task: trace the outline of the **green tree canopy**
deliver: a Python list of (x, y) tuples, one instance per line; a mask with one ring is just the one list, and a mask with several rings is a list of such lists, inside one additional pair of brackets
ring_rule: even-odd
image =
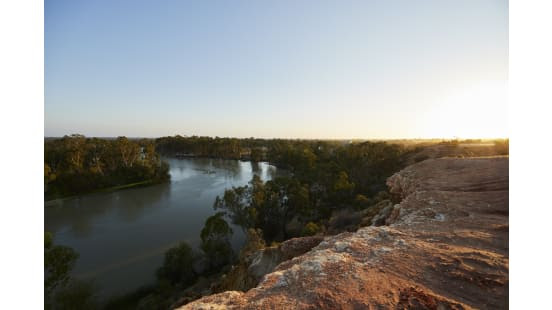
[(87, 138), (81, 135), (73, 135), (45, 141), (45, 167), (44, 177), (46, 197), (52, 198), (83, 193), (100, 189), (131, 184), (159, 183), (170, 179), (168, 164), (162, 161), (156, 152), (153, 140), (132, 140), (125, 137), (120, 137), (114, 140), (93, 138)]
[(179, 245), (170, 249), (165, 253), (163, 265), (158, 269), (157, 274), (158, 279), (162, 281), (165, 280), (172, 284), (181, 284), (185, 286), (193, 284), (197, 278), (197, 275), (193, 268), (196, 258), (190, 246), (182, 241)]
[(54, 289), (65, 286), (69, 281), (70, 277), (70, 273), (79, 255), (72, 249), (68, 247), (59, 245), (54, 245), (53, 236), (50, 232), (45, 232), (45, 241), (44, 248), (45, 252), (44, 256), (45, 278), (44, 286), (46, 295), (49, 295)]
[(210, 271), (217, 271), (225, 265), (231, 262), (233, 255), (230, 239), (233, 232), (227, 222), (223, 219), (224, 213), (218, 211), (218, 213), (208, 218), (205, 223), (204, 227), (201, 232), (201, 248), (205, 255), (208, 265)]

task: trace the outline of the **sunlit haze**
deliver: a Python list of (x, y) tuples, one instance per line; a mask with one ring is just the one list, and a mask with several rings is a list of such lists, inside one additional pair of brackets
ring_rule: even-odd
[(317, 138), (480, 138), (508, 136), (508, 1), (265, 1), (79, 1), (45, 0), (45, 136), (79, 133), (89, 136), (108, 136), (155, 137), (175, 134), (242, 137)]

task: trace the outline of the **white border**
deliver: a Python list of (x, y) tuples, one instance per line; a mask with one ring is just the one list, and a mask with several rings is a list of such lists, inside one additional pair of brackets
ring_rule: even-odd
[(0, 303), (2, 309), (43, 309), (43, 231), (44, 227), (43, 178), (44, 86), (43, 78), (44, 58), (44, 2), (37, 0), (0, 1), (0, 102), (1, 106), (0, 123), (2, 137), (0, 155), (1, 171), (0, 176), (2, 199), (2, 208), (0, 240), (1, 252), (0, 268), (2, 297)]
[[(0, 269), (2, 288), (1, 306), (5, 309), (43, 307), (43, 191), (42, 183), (44, 115), (43, 70), (44, 2), (35, 0), (18, 0), (0, 2), (0, 101), (1, 105), (0, 122), (2, 137), (0, 150), (2, 201), (2, 215), (0, 239), (2, 250)], [(513, 309), (535, 309), (545, 305), (549, 291), (547, 282), (551, 278), (550, 259), (552, 208), (549, 195), (552, 191), (550, 179), (552, 175), (550, 167), (550, 138), (552, 114), (548, 108), (552, 103), (551, 63), (552, 51), (550, 42), (552, 25), (550, 19), (551, 5), (549, 1), (513, 0), (510, 4), (510, 79), (509, 83), (511, 152), (510, 231), (510, 255), (511, 259), (510, 282), (510, 304)]]
[(550, 1), (526, 1), (516, 0), (510, 2), (509, 14), (510, 18), (509, 112), (510, 118), (510, 237), (510, 305), (512, 309), (541, 309), (548, 308), (546, 299), (549, 293), (549, 280), (551, 276), (550, 261), (552, 229), (552, 207), (550, 196), (552, 192), (550, 161), (552, 113), (550, 109), (552, 86), (550, 75), (552, 71), (551, 29), (552, 25), (550, 21), (551, 5)]

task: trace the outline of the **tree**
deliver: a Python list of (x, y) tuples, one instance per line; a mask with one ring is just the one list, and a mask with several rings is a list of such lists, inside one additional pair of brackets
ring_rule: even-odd
[(215, 209), (224, 209), (234, 224), (241, 226), (244, 232), (251, 228), (255, 228), (262, 229), (264, 239), (269, 242), (276, 240), (285, 240), (287, 237), (286, 225), (293, 216), (298, 214), (307, 215), (310, 211), (309, 191), (308, 186), (301, 184), (296, 178), (280, 177), (265, 183), (255, 174), (247, 186), (234, 188), (225, 191), (224, 197), (222, 199), (218, 197), (215, 202)]
[(79, 255), (72, 249), (66, 246), (54, 245), (53, 241), (53, 237), (51, 233), (45, 231), (45, 243), (44, 247), (45, 251), (44, 257), (45, 279), (44, 287), (46, 296), (50, 295), (54, 290), (54, 289), (65, 286), (69, 281), (70, 277), (70, 272), (74, 266), (75, 262)]
[(330, 196), (331, 201), (336, 204), (340, 204), (347, 203), (352, 194), (355, 187), (355, 184), (349, 180), (349, 177), (347, 173), (343, 171), (340, 171), (335, 178), (333, 185), (331, 189)]
[(44, 164), (44, 191), (46, 192), (48, 189), (48, 184), (55, 180), (56, 179), (56, 175), (54, 174), (52, 170), (48, 164)]
[(225, 213), (220, 212), (208, 218), (205, 223), (204, 227), (201, 232), (201, 248), (205, 255), (207, 262), (209, 271), (219, 271), (221, 267), (225, 266), (231, 262), (233, 254), (232, 248), (230, 243), (230, 239), (233, 232), (231, 228), (223, 218), (224, 214)]
[(308, 222), (303, 229), (301, 234), (303, 235), (301, 236), (311, 236), (321, 231), (321, 230), (320, 226), (315, 223), (311, 222)]
[(182, 241), (179, 245), (170, 249), (165, 253), (163, 266), (158, 269), (157, 274), (158, 279), (162, 281), (165, 280), (172, 284), (182, 284), (183, 286), (187, 286), (193, 284), (197, 278), (197, 274), (194, 270), (193, 265), (195, 262), (195, 256), (190, 246)]
[(46, 305), (45, 309), (74, 310), (72, 309), (92, 310), (99, 309), (99, 304), (95, 294), (95, 286), (90, 282), (71, 280), (69, 284), (57, 292), (53, 298), (52, 303)]
[(361, 194), (357, 194), (355, 197), (354, 201), (354, 205), (356, 209), (364, 209), (371, 205), (372, 204), (372, 200), (367, 198), (366, 196)]
[(258, 148), (252, 148), (251, 150), (251, 154), (250, 156), (252, 161), (254, 162), (258, 162), (262, 161), (263, 157), (263, 153), (262, 149)]
[(269, 181), (264, 186), (264, 194), (266, 198), (263, 205), (259, 207), (259, 228), (263, 229), (265, 240), (269, 241), (276, 240), (285, 240), (289, 237), (286, 228), (287, 223), (296, 215), (308, 215), (310, 212), (309, 207), (310, 207), (308, 187), (300, 183), (296, 178), (284, 177), (280, 177)]
[(232, 187), (232, 189), (226, 190), (222, 198), (218, 196), (215, 198), (214, 209), (223, 209), (232, 221), (232, 223), (239, 226), (246, 232), (248, 228), (254, 228), (257, 218), (257, 210), (249, 204), (250, 198), (250, 186), (245, 186), (241, 187)]
[(262, 236), (262, 229), (248, 229), (246, 235), (246, 240), (245, 245), (241, 248), (240, 253), (240, 260), (244, 260), (248, 256), (253, 253), (265, 248), (266, 244)]
[(99, 174), (103, 176), (104, 174), (104, 168), (105, 164), (104, 161), (104, 157), (106, 152), (105, 145), (102, 140), (95, 138), (94, 137), (89, 145), (88, 150), (87, 156), (88, 155), (87, 161), (90, 167), (90, 171), (94, 174)]
[(116, 141), (118, 149), (120, 153), (121, 159), (124, 167), (132, 167), (139, 157), (140, 151), (139, 145), (130, 141), (125, 137), (118, 137)]
[(85, 144), (86, 140), (84, 136), (79, 134), (73, 134), (70, 136), (66, 136), (62, 139), (66, 142), (65, 143), (66, 148), (65, 149), (67, 161), (69, 165), (69, 170), (72, 171), (77, 172), (82, 170), (84, 162)]

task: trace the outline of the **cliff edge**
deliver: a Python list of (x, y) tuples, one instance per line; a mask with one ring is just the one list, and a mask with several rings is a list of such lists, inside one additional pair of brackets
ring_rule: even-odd
[(281, 263), (271, 273), (266, 274), (258, 286), (246, 292), (229, 291), (201, 298), (178, 309), (412, 309), (508, 309), (508, 208), (508, 157), (476, 158), (449, 158), (431, 159), (412, 165), (393, 175), (387, 181), (390, 191), (400, 202), (385, 212), (384, 226), (363, 227), (355, 232), (326, 237), (322, 242), (304, 254)]

